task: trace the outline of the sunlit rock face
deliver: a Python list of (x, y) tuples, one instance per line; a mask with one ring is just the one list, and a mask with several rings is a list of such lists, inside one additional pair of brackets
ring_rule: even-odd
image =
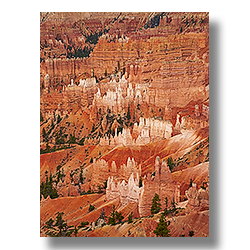
[(161, 208), (164, 209), (165, 199), (167, 196), (169, 203), (173, 201), (177, 203), (179, 200), (180, 192), (180, 188), (179, 184), (172, 179), (171, 173), (165, 161), (161, 163), (159, 157), (156, 157), (155, 166), (154, 177), (149, 173), (144, 178), (143, 185), (142, 189), (140, 193), (139, 204), (139, 210), (140, 216), (146, 216), (151, 214), (150, 210), (152, 205), (152, 200), (156, 192), (158, 194), (161, 200)]
[[(41, 189), (41, 236), (48, 236), (45, 232), (45, 224), (51, 217), (55, 222), (57, 212), (64, 212), (63, 218), (72, 228), (79, 226), (81, 222), (90, 222), (88, 227), (79, 229), (77, 237), (156, 237), (154, 231), (162, 213), (150, 216), (153, 196), (157, 193), (160, 198), (161, 212), (165, 209), (165, 198), (168, 198), (168, 208), (174, 202), (184, 209), (178, 210), (178, 214), (170, 214), (166, 216), (173, 237), (188, 236), (190, 231), (194, 231), (194, 236), (201, 237), (209, 236), (209, 22), (208, 13), (136, 12), (120, 12), (70, 13), (40, 12), (40, 19), (40, 164), (40, 183), (43, 188), (47, 177), (52, 176), (52, 185), (60, 197), (56, 198)], [(124, 216), (123, 224), (105, 225), (112, 211), (114, 205), (117, 212)], [(127, 223), (128, 217), (133, 211), (133, 223)], [(167, 163), (172, 160), (171, 173)], [(89, 211), (90, 204), (94, 206), (94, 210)]]

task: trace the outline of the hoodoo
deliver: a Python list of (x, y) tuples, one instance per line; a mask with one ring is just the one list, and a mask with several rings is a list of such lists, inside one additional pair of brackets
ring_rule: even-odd
[[(41, 236), (48, 237), (156, 237), (160, 236), (185, 237), (193, 236), (202, 237), (209, 237), (209, 15), (205, 12), (94, 12), (73, 13), (67, 12), (40, 12), (40, 206)], [(62, 226), (58, 226), (58, 221), (62, 221)]]

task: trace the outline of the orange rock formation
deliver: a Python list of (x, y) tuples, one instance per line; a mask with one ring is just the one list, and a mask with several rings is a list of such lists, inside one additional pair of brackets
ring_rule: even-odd
[[(72, 227), (88, 221), (89, 225), (78, 230), (78, 237), (155, 237), (154, 231), (165, 206), (164, 201), (167, 196), (169, 202), (175, 202), (180, 209), (179, 214), (165, 215), (172, 237), (184, 236), (188, 237), (192, 230), (197, 237), (209, 237), (209, 20), (208, 13), (144, 12), (104, 13), (71, 13), (41, 12), (40, 17), (40, 146), (41, 154), (40, 158), (41, 210), (41, 236), (46, 236), (44, 225), (51, 218), (55, 218), (57, 212), (64, 212), (64, 218)], [(108, 218), (114, 205), (117, 212), (121, 212), (125, 221), (133, 211), (133, 223), (124, 222), (118, 225), (107, 225), (108, 219), (99, 217), (104, 212)], [(150, 210), (155, 192), (160, 196), (161, 210), (158, 214), (150, 216)], [(48, 176), (59, 197), (54, 199), (50, 197), (44, 183), (48, 182)], [(89, 210), (90, 204), (94, 206), (93, 211)]]

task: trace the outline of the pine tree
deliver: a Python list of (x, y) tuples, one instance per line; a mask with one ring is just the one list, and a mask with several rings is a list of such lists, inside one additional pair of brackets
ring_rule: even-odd
[(83, 170), (81, 168), (80, 174), (80, 178), (79, 176), (80, 180), (80, 183), (83, 184), (83, 174), (82, 176)]
[(51, 130), (54, 129), (55, 126), (53, 121), (52, 119), (51, 126)]
[(53, 181), (51, 173), (49, 178), (49, 180), (47, 175), (46, 177), (46, 182), (41, 184), (40, 189), (40, 195), (43, 195), (45, 199), (48, 197), (48, 194), (52, 200), (53, 199), (59, 197), (59, 196), (56, 189), (53, 186)]
[(42, 136), (45, 142), (48, 142), (48, 136), (46, 132), (44, 127), (43, 126), (42, 132)]
[(155, 228), (154, 232), (157, 236), (158, 237), (169, 237), (171, 236), (170, 231), (168, 228), (168, 225), (163, 214), (162, 214), (160, 218), (159, 223), (157, 225), (156, 230)]
[(168, 199), (169, 198), (165, 197), (165, 206), (164, 215), (167, 215), (169, 213), (168, 208)]
[(114, 204), (109, 218), (108, 219), (108, 224), (113, 225), (117, 224), (116, 223), (116, 215), (115, 206)]
[(43, 122), (44, 121), (41, 111), (40, 114), (40, 122)]
[(142, 187), (142, 176), (140, 176), (139, 181), (139, 188)]
[(47, 235), (51, 237), (62, 237), (67, 236), (65, 237), (70, 237), (72, 233), (74, 233), (76, 238), (76, 236), (78, 232), (78, 230), (75, 225), (75, 229), (69, 229), (73, 227), (74, 226), (69, 226), (66, 224), (68, 223), (63, 220), (62, 216), (64, 213), (57, 212), (56, 216), (57, 215), (55, 223), (54, 224), (54, 220), (51, 218), (45, 223), (46, 225), (42, 228), (47, 228), (46, 235)]
[(57, 227), (58, 227), (59, 231), (59, 235), (57, 236), (62, 236), (62, 232), (64, 228), (67, 224), (62, 218), (63, 213), (64, 215), (63, 211), (62, 213), (60, 213), (58, 211), (56, 221), (54, 226)]
[(168, 165), (171, 172), (172, 172), (174, 166), (172, 157), (169, 157), (167, 160), (167, 165)]
[(57, 124), (62, 120), (59, 114), (58, 113), (57, 120)]
[(192, 181), (192, 177), (190, 180), (189, 187), (192, 187), (193, 179)]
[(58, 185), (58, 183), (60, 180), (62, 176), (61, 173), (60, 168), (57, 175), (56, 185), (57, 183)]
[(127, 119), (128, 123), (130, 121), (131, 117), (130, 110), (130, 106), (128, 106)]
[(117, 212), (116, 210), (116, 220), (120, 221), (118, 222), (121, 223), (124, 218), (124, 217), (121, 212)]
[(129, 224), (133, 222), (132, 217), (133, 213), (132, 211), (128, 217), (128, 222)]
[(156, 192), (152, 200), (151, 213), (152, 215), (158, 213), (160, 211), (161, 207), (161, 202), (160, 204), (161, 199), (160, 199), (158, 194)]
[(168, 199), (169, 198), (165, 197), (165, 200), (166, 210), (168, 206)]

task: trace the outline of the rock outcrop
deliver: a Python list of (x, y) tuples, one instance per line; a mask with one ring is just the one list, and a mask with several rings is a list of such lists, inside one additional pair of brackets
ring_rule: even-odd
[(139, 187), (139, 177), (138, 173), (134, 179), (133, 173), (132, 173), (127, 184), (124, 179), (123, 181), (117, 183), (117, 185), (112, 176), (108, 178), (106, 193), (106, 196), (107, 200), (112, 200), (118, 198), (123, 205), (125, 205), (128, 203), (134, 203), (134, 202), (138, 203), (139, 199), (139, 194), (141, 189)]
[[(41, 188), (48, 177), (60, 196), (54, 199), (52, 194), (45, 199), (46, 192), (41, 191), (41, 235), (46, 237), (44, 225), (52, 217), (54, 221), (58, 211), (64, 212), (64, 220), (74, 227), (83, 222), (89, 222), (89, 226), (78, 230), (79, 236), (155, 237), (154, 231), (165, 206), (165, 198), (182, 208), (178, 214), (171, 213), (165, 216), (173, 237), (188, 236), (192, 230), (196, 236), (209, 236), (209, 41), (209, 13), (141, 12), (134, 13), (102, 12), (91, 13), (41, 12), (40, 17), (40, 153), (40, 163)], [(117, 212), (123, 214), (125, 222), (133, 211), (133, 223), (124, 223), (117, 225), (106, 225), (114, 205)], [(153, 197), (156, 193), (160, 196), (161, 211), (150, 217)], [(90, 204), (95, 208), (90, 211)], [(172, 158), (171, 172), (169, 167)]]
[(108, 162), (103, 159), (98, 160), (93, 162), (88, 168), (89, 169), (88, 174), (86, 171), (86, 175), (88, 176), (90, 186), (92, 190), (97, 191), (99, 190), (99, 186), (102, 187), (104, 182), (111, 178), (112, 175), (116, 180), (117, 178), (118, 182), (122, 182), (122, 180), (129, 182), (131, 175), (140, 176), (141, 174), (141, 165), (138, 165), (133, 158), (128, 157), (126, 164), (122, 164), (119, 166), (117, 166), (115, 161), (110, 162), (110, 165)]
[(207, 187), (201, 188), (198, 190), (197, 191), (196, 183), (192, 183), (192, 187), (189, 188), (185, 193), (188, 199), (188, 202), (185, 210), (191, 213), (195, 211), (199, 211), (208, 210), (209, 208), (209, 184), (208, 182)]
[(164, 161), (160, 164), (160, 158), (156, 157), (155, 163), (155, 167), (154, 176), (149, 173), (144, 177), (142, 191), (141, 189), (139, 200), (139, 210), (140, 216), (145, 216), (150, 215), (150, 211), (152, 204), (152, 200), (156, 192), (158, 194), (161, 200), (161, 208), (164, 209), (164, 203), (166, 196), (168, 199), (168, 201), (173, 201), (177, 204), (179, 202), (180, 188), (179, 184), (172, 179), (171, 173), (168, 167), (166, 162)]
[(133, 132), (140, 134), (136, 141), (136, 144), (145, 144), (151, 141), (153, 141), (159, 139), (167, 139), (171, 137), (172, 131), (172, 124), (170, 121), (166, 121), (152, 118), (146, 118), (140, 117), (140, 119), (139, 126), (136, 122), (134, 125), (133, 130)]
[[(140, 119), (139, 126), (136, 122), (134, 125), (131, 134), (131, 130), (130, 128), (126, 128), (122, 129), (122, 131), (118, 133), (116, 128), (115, 130), (115, 134), (109, 138), (107, 136), (100, 138), (100, 145), (104, 146), (105, 145), (115, 146), (120, 145), (128, 146), (137, 145), (144, 145), (150, 142), (161, 139), (168, 139), (171, 137), (172, 131), (172, 123), (169, 121), (160, 120), (152, 118), (146, 118), (140, 117)], [(133, 139), (132, 133), (134, 134), (135, 139)]]
[(107, 200), (111, 200), (119, 198), (120, 202), (125, 205), (130, 202), (137, 202), (139, 210), (140, 216), (145, 216), (150, 214), (150, 210), (152, 203), (152, 199), (155, 193), (159, 194), (160, 199), (164, 200), (166, 196), (170, 201), (179, 202), (180, 191), (180, 187), (177, 182), (174, 181), (171, 176), (171, 173), (165, 161), (161, 165), (159, 157), (156, 157), (155, 168), (155, 174), (152, 178), (149, 173), (148, 176), (145, 176), (142, 183), (142, 187), (139, 187), (139, 178), (138, 171), (135, 178), (133, 172), (129, 178), (128, 183), (124, 180), (116, 182), (112, 176), (108, 178), (106, 193)]

